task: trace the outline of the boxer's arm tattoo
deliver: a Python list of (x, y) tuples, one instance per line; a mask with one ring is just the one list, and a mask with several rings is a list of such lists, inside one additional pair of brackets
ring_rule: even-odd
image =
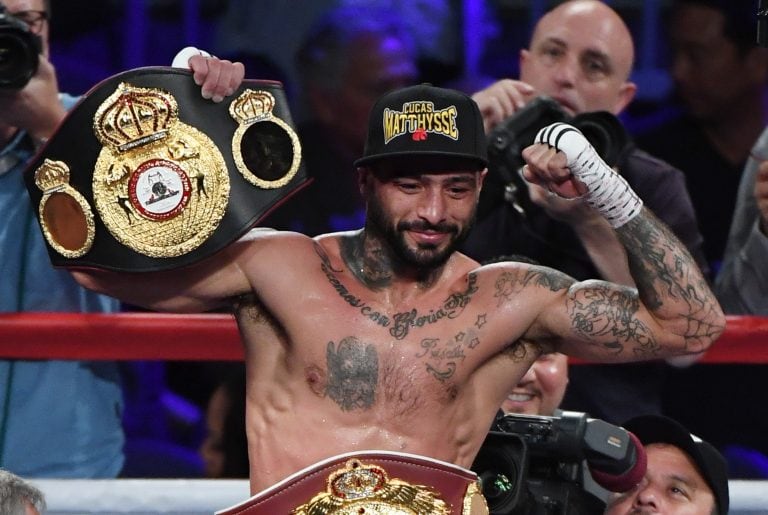
[(343, 339), (336, 345), (332, 341), (328, 342), (326, 354), (328, 373), (326, 392), (327, 396), (337, 403), (343, 411), (364, 410), (368, 409), (375, 403), (377, 392), (377, 386), (379, 379), (379, 365), (378, 356), (374, 345), (362, 342), (355, 337), (351, 336)]
[(718, 304), (696, 264), (688, 252), (650, 212), (644, 211), (618, 229), (617, 233), (627, 252), (631, 272), (638, 288), (621, 287), (598, 281), (587, 281), (577, 284), (570, 290), (567, 303), (573, 331), (587, 338), (599, 341), (605, 350), (613, 354), (631, 353), (638, 359), (653, 359), (666, 353), (659, 342), (661, 335), (657, 335), (637, 316), (642, 304), (651, 312), (664, 313), (675, 318), (683, 318), (686, 322), (680, 333), (685, 342), (685, 349), (693, 352), (704, 349), (724, 328), (716, 324), (720, 321)]
[(661, 349), (650, 330), (635, 316), (639, 308), (639, 300), (636, 292), (628, 287), (616, 288), (616, 286), (598, 281), (589, 281), (572, 290), (568, 303), (572, 326), (574, 331), (590, 339), (600, 340), (606, 351), (613, 354), (621, 354), (625, 349), (625, 345), (631, 345), (631, 351), (637, 358), (650, 359), (655, 358)]
[(500, 273), (496, 280), (494, 297), (498, 298), (498, 306), (510, 301), (514, 296), (522, 291), (525, 287), (533, 285), (533, 286), (542, 287), (554, 292), (567, 289), (575, 282), (574, 279), (559, 271), (542, 267), (534, 266), (527, 269), (515, 272), (507, 271)]
[(693, 351), (700, 350), (718, 336), (724, 328), (721, 324), (720, 310), (719, 305), (700, 270), (686, 248), (646, 209), (616, 232), (627, 250), (630, 269), (637, 286), (640, 297), (647, 308), (653, 311), (664, 309), (672, 309), (686, 317), (687, 323), (682, 335), (686, 340), (686, 348)]
[[(515, 364), (529, 360), (531, 362), (546, 352), (551, 352), (551, 350), (547, 350), (542, 344), (536, 341), (528, 340), (517, 340), (507, 347), (503, 352), (503, 354), (511, 359)], [(534, 357), (530, 357), (532, 353)]]

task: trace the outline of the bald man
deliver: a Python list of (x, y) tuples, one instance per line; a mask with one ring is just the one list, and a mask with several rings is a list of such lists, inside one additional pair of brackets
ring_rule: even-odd
[[(638, 88), (630, 79), (634, 58), (633, 41), (628, 28), (619, 15), (605, 3), (592, 0), (573, 0), (559, 5), (544, 15), (535, 26), (529, 46), (519, 53), (520, 80), (503, 79), (474, 94), (473, 99), (479, 104), (487, 133), (540, 95), (552, 97), (569, 116), (599, 110), (619, 115), (635, 97)], [(626, 257), (614, 233), (585, 202), (565, 200), (531, 184), (514, 180), (516, 194), (509, 195), (476, 224), (462, 250), (477, 260), (486, 261), (501, 255), (521, 254), (580, 279), (600, 278), (632, 286)], [(573, 367), (563, 408), (588, 412), (593, 416), (618, 424), (639, 412), (660, 413), (662, 380), (667, 367), (662, 362), (605, 367), (587, 366)], [(702, 247), (702, 240), (682, 172), (638, 149), (630, 143), (623, 147), (615, 167), (656, 215), (665, 222), (685, 245), (704, 272), (708, 273)]]

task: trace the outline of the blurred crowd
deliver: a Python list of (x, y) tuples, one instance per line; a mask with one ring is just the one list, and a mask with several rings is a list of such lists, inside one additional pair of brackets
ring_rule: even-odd
[[(268, 218), (266, 225), (314, 235), (360, 227), (365, 210), (354, 175), (353, 161), (362, 154), (369, 110), (376, 99), (392, 89), (421, 82), (460, 89), (473, 96), (485, 114), (497, 109), (500, 114), (488, 131), (502, 126), (541, 95), (556, 99), (566, 117), (603, 110), (620, 121), (614, 165), (650, 207), (686, 245), (714, 288), (727, 314), (768, 316), (768, 135), (762, 135), (767, 123), (768, 50), (757, 47), (754, 1), (672, 0), (657, 3), (655, 12), (648, 13), (644, 2), (624, 2), (604, 18), (617, 29), (606, 30), (593, 16), (543, 14), (558, 1), (522, 3), (493, 1), (439, 1), (315, 0), (296, 3), (278, 0), (120, 1), (52, 1), (49, 12), (42, 1), (1, 0), (10, 10), (46, 12), (42, 21), (60, 91), (81, 95), (97, 82), (128, 67), (168, 65), (179, 48), (192, 44), (222, 58), (244, 62), (247, 78), (277, 79), (284, 83), (303, 148), (304, 165), (315, 181)], [(101, 382), (87, 394), (108, 404), (101, 410), (119, 418), (124, 435), (112, 427), (108, 444), (124, 449), (122, 455), (81, 471), (83, 477), (248, 477), (244, 407), (244, 368), (231, 363), (131, 362), (118, 364), (83, 364), (78, 371), (29, 370), (35, 376), (81, 373), (84, 367)], [(720, 450), (728, 460), (730, 478), (768, 478), (768, 415), (760, 408), (767, 366), (760, 364), (719, 365), (662, 361), (624, 365), (567, 365), (563, 356), (549, 357), (531, 370), (504, 408), (523, 405), (549, 386), (528, 387), (544, 367), (564, 378), (554, 382), (554, 399), (531, 411), (550, 416), (557, 409), (584, 411), (615, 424), (646, 414), (671, 416)], [(481, 204), (482, 214), (463, 251), (480, 262), (518, 254), (582, 279), (606, 279), (631, 285), (623, 258), (597, 223), (581, 227), (569, 223), (568, 209), (513, 177), (500, 176), (510, 163), (491, 161), (488, 188), (499, 188)], [(9, 449), (14, 411), (6, 407), (0, 427), (0, 466), (29, 477), (59, 477), (62, 465), (28, 469)], [(51, 307), (55, 310), (131, 310), (99, 298)], [(10, 393), (25, 374), (22, 366), (0, 361), (0, 386)], [(3, 311), (44, 310), (45, 305), (3, 305)], [(613, 49), (610, 55), (591, 50), (591, 37)], [(10, 147), (17, 132), (8, 130), (0, 147)], [(36, 135), (29, 129), (30, 141), (23, 158), (33, 151)], [(25, 126), (5, 117), (0, 128)]]

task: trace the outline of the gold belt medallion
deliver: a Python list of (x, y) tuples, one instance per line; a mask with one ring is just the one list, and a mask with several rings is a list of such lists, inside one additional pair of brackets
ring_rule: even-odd
[(326, 491), (315, 495), (309, 502), (294, 509), (291, 515), (448, 515), (451, 509), (430, 486), (413, 485), (399, 479), (390, 479), (383, 468), (375, 465), (366, 465), (356, 459), (348, 460), (343, 469), (335, 471), (328, 477)]
[(178, 119), (178, 105), (172, 94), (160, 89), (135, 87), (122, 82), (113, 94), (101, 104), (94, 117), (94, 132), (103, 146), (94, 168), (92, 187), (95, 206), (105, 226), (118, 241), (137, 252), (152, 257), (173, 257), (186, 254), (201, 245), (217, 228), (225, 212), (229, 198), (230, 184), (225, 161), (218, 148), (208, 136)]
[(229, 113), (238, 124), (232, 139), (232, 155), (237, 168), (245, 179), (255, 186), (266, 189), (280, 188), (288, 184), (298, 171), (301, 160), (301, 147), (298, 137), (289, 124), (273, 114), (276, 99), (269, 91), (246, 89), (230, 104)]
[(70, 169), (64, 162), (45, 159), (42, 165), (37, 168), (34, 176), (35, 184), (44, 193), (38, 205), (40, 223), (45, 238), (54, 250), (63, 256), (69, 258), (77, 258), (88, 252), (93, 244), (95, 229), (94, 217), (90, 206), (84, 196), (70, 185)]

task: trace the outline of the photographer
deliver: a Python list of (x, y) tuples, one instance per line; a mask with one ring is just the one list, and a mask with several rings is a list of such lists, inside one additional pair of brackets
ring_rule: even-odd
[[(8, 50), (4, 49), (3, 75), (10, 75), (7, 79), (2, 76), (2, 88), (0, 92), (0, 139), (5, 154), (13, 138), (23, 131), (34, 145), (38, 145), (51, 136), (55, 129), (66, 114), (66, 109), (59, 97), (58, 85), (54, 68), (48, 58), (48, 30), (49, 2), (30, 0), (2, 0), (5, 7), (3, 35), (2, 41), (9, 45)], [(39, 44), (39, 60), (30, 62), (31, 54), (21, 54), (17, 57), (10, 55), (12, 49), (21, 52), (23, 38), (18, 40), (19, 44), (11, 46), (10, 42), (22, 37), (25, 24), (28, 31), (29, 52)], [(17, 80), (23, 80), (29, 73), (33, 73), (26, 83), (20, 85)], [(9, 24), (19, 24), (17, 28)]]
[[(119, 306), (117, 300), (82, 289), (67, 271), (53, 268), (23, 180), (24, 169), (36, 152), (54, 132), (78, 98), (59, 92), (55, 70), (48, 58), (50, 4), (42, 0), (0, 0), (0, 137), (0, 271), (0, 312), (115, 312)], [(118, 476), (124, 465), (122, 416), (123, 402), (117, 364), (109, 361), (41, 360), (0, 360), (0, 466), (24, 477), (91, 478), (109, 478)], [(219, 98), (223, 92), (207, 81), (200, 92), (207, 98)], [(197, 62), (208, 71), (208, 63)]]
[[(49, 3), (42, 0), (2, 0), (3, 20), (0, 36), (6, 46), (3, 86), (0, 90), (0, 230), (0, 253), (2, 257), (3, 279), (0, 283), (0, 310), (5, 312), (46, 311), (111, 312), (118, 308), (117, 301), (83, 291), (65, 270), (53, 270), (22, 179), (24, 168), (41, 144), (51, 135), (76, 99), (60, 93), (53, 65), (48, 59), (48, 33)], [(117, 476), (123, 465), (122, 399), (116, 363), (36, 360), (0, 360), (0, 466), (27, 477), (61, 477), (100, 478)], [(31, 61), (23, 57), (24, 41), (41, 53)]]
[[(42, 0), (2, 0), (3, 20), (0, 36), (6, 46), (3, 87), (0, 91), (0, 243), (3, 280), (0, 284), (0, 312), (45, 311), (110, 312), (118, 309), (117, 301), (85, 291), (77, 285), (67, 272), (52, 267), (23, 182), (23, 170), (36, 151), (54, 131), (76, 99), (59, 92), (55, 70), (48, 58), (49, 3)], [(117, 364), (110, 362), (94, 362), (31, 360), (0, 361), (0, 466), (27, 477), (107, 478), (117, 476), (123, 465), (122, 399)], [(28, 49), (39, 49), (39, 56), (21, 52), (27, 42)]]
[[(539, 96), (546, 95), (554, 99), (568, 116), (603, 110), (618, 116), (632, 100), (637, 88), (629, 79), (634, 57), (631, 34), (619, 15), (604, 3), (591, 0), (575, 0), (561, 4), (542, 17), (535, 27), (529, 48), (520, 52), (520, 80), (503, 79), (472, 95), (482, 111), (487, 133), (517, 113)], [(505, 200), (484, 208), (463, 249), (477, 260), (488, 260), (500, 255), (522, 254), (581, 279), (600, 278), (631, 285), (626, 258), (609, 226), (581, 201), (567, 201), (519, 180)], [(638, 413), (660, 413), (662, 383), (666, 365), (662, 362), (601, 366), (585, 365), (571, 371), (570, 384), (564, 404), (564, 408), (584, 412), (613, 423), (619, 423)], [(707, 273), (701, 239), (682, 172), (636, 148), (630, 142), (619, 149), (617, 163), (612, 163), (653, 212), (668, 225), (687, 247), (700, 267)], [(498, 163), (491, 162), (485, 189), (491, 188), (491, 178)]]
[(568, 382), (568, 357), (564, 354), (556, 352), (542, 354), (537, 358), (515, 387), (511, 390), (502, 404), (500, 409), (505, 413), (516, 413), (534, 415), (552, 416), (556, 414), (564, 396)]

